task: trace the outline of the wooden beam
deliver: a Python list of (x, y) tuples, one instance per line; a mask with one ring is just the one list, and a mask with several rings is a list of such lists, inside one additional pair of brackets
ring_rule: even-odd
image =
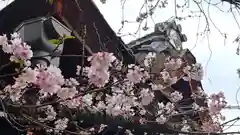
[(57, 14), (61, 17), (62, 16), (63, 4), (63, 0), (57, 0)]
[(67, 25), (68, 28), (72, 30), (72, 32), (77, 39), (83, 44), (84, 48), (86, 48), (89, 53), (92, 54), (93, 54), (93, 52), (89, 46), (85, 44), (83, 40), (80, 36), (76, 30), (74, 30), (65, 17), (61, 17), (62, 21), (66, 24), (64, 25)]

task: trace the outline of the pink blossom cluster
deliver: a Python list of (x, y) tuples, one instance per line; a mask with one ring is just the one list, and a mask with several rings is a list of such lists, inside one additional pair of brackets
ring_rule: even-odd
[(183, 62), (181, 58), (175, 58), (167, 57), (166, 59), (166, 63), (165, 61), (164, 65), (166, 69), (176, 70), (180, 68), (181, 68), (181, 67), (183, 64)]
[[(6, 99), (11, 99), (10, 104), (14, 104), (14, 106), (20, 106), (24, 105), (29, 106), (37, 106), (34, 115), (38, 121), (46, 123), (51, 122), (55, 125), (53, 131), (48, 130), (57, 134), (66, 129), (68, 124), (71, 120), (71, 117), (63, 116), (59, 114), (67, 110), (73, 113), (73, 118), (76, 112), (106, 113), (108, 115), (113, 117), (117, 116), (121, 116), (126, 119), (130, 119), (137, 116), (139, 123), (144, 124), (154, 122), (161, 124), (165, 124), (172, 121), (172, 117), (182, 112), (177, 103), (184, 99), (183, 94), (175, 90), (167, 93), (166, 89), (183, 77), (176, 71), (189, 75), (186, 81), (195, 80), (200, 81), (203, 75), (201, 65), (197, 64), (191, 65), (185, 64), (182, 58), (173, 58), (167, 57), (164, 68), (160, 73), (152, 74), (143, 67), (134, 64), (124, 65), (115, 58), (112, 53), (104, 52), (98, 52), (87, 58), (90, 63), (90, 67), (84, 67), (76, 66), (77, 76), (86, 76), (85, 82), (78, 78), (64, 78), (60, 69), (52, 65), (47, 67), (43, 65), (38, 65), (32, 69), (27, 63), (21, 70), (21, 73), (15, 79), (14, 84), (10, 84), (4, 88), (1, 97), (4, 101), (10, 101)], [(10, 42), (5, 35), (0, 37), (0, 44), (4, 52), (11, 54), (11, 61), (21, 60), (25, 61), (29, 60), (32, 56), (31, 48), (20, 40), (19, 35), (13, 34)], [(222, 109), (226, 104), (224, 95), (222, 92), (210, 95), (209, 100), (209, 108), (207, 108), (212, 116), (219, 118)], [(214, 122), (208, 122), (202, 126), (203, 131), (211, 132), (216, 130), (219, 125)], [(158, 100), (155, 94), (156, 90), (162, 92), (171, 102), (164, 103)], [(144, 66), (150, 67), (156, 55), (152, 53), (147, 55)], [(192, 130), (192, 126), (184, 122), (180, 121), (183, 125), (180, 130), (188, 132)], [(193, 107), (195, 111), (202, 111), (201, 106), (195, 103)], [(206, 96), (201, 90), (199, 95), (193, 98), (205, 98)], [(36, 91), (33, 95), (27, 94)], [(92, 127), (89, 132), (95, 131)], [(154, 80), (160, 80), (159, 84)], [(52, 100), (56, 102), (51, 105)], [(44, 114), (43, 116), (39, 114), (40, 112)], [(31, 102), (28, 101), (30, 97)], [(128, 133), (131, 134), (129, 129)], [(58, 107), (55, 106), (57, 103)], [(148, 108), (153, 108), (154, 110)]]
[(177, 102), (183, 99), (183, 97), (182, 93), (178, 92), (179, 91), (175, 91), (170, 94), (170, 95), (172, 102)]
[(129, 65), (128, 66), (128, 72), (126, 76), (127, 80), (128, 80), (133, 83), (136, 84), (136, 83), (140, 83), (141, 81), (144, 82), (148, 77), (149, 79), (149, 76), (147, 72), (142, 68), (136, 65), (131, 64)]
[(188, 80), (191, 79), (195, 80), (200, 81), (203, 79), (203, 69), (200, 63), (195, 63), (197, 64), (192, 64), (192, 66), (189, 65), (183, 68), (183, 72), (187, 74), (188, 76)]
[[(30, 62), (26, 60), (29, 60), (33, 55), (33, 53), (30, 46), (23, 42), (22, 41), (19, 35), (20, 34), (15, 33), (11, 35), (11, 39), (9, 42), (8, 40), (6, 36), (7, 35), (0, 36), (0, 46), (2, 46), (2, 49), (5, 53), (10, 54), (11, 54), (10, 60), (15, 62), (19, 62), (23, 61), (25, 64), (29, 64), (29, 63)], [(29, 62), (27, 63), (25, 62)]]
[(209, 110), (212, 115), (215, 115), (220, 114), (221, 110), (225, 107), (226, 107), (227, 103), (225, 100), (225, 97), (223, 92), (220, 92), (216, 94), (212, 94), (209, 96), (209, 100), (208, 104)]
[(208, 104), (208, 110), (210, 115), (212, 119), (212, 121), (210, 121), (207, 123), (208, 127), (204, 126), (203, 125), (203, 129), (209, 132), (222, 132), (222, 127), (220, 121), (220, 120), (224, 121), (225, 120), (225, 116), (223, 116), (221, 112), (223, 108), (225, 108), (227, 104), (226, 100), (225, 99), (224, 93), (220, 91), (220, 92), (215, 94), (215, 93), (210, 95), (208, 101), (209, 99)]
[(157, 118), (156, 116), (156, 122), (161, 123), (159, 124), (163, 124), (166, 123), (171, 116), (177, 113), (179, 113), (175, 110), (175, 106), (174, 104), (169, 102), (166, 104), (165, 104), (161, 102), (162, 103), (158, 103), (158, 110), (156, 114)]
[(38, 73), (36, 77), (36, 82), (33, 83), (39, 86), (41, 90), (40, 92), (44, 94), (49, 94), (51, 95), (58, 92), (59, 90), (63, 90), (65, 89), (61, 89), (61, 85), (65, 84), (64, 83), (64, 79), (61, 73), (61, 70), (58, 68), (54, 66), (44, 67), (39, 66), (39, 67), (34, 70)]
[(219, 122), (215, 122), (207, 121), (208, 122), (204, 122), (201, 127), (202, 127), (202, 130), (206, 132), (211, 133), (222, 132), (222, 128)]
[(154, 61), (156, 57), (156, 53), (151, 52), (149, 53), (145, 56), (144, 62), (144, 66), (149, 67), (153, 65), (153, 61)]
[(110, 67), (112, 62), (116, 59), (113, 55), (112, 53), (100, 52), (98, 53), (92, 55), (94, 56), (89, 57), (88, 60), (91, 64), (91, 66), (88, 71), (88, 73), (89, 81), (99, 87), (102, 87), (108, 82), (109, 78), (109, 67)]

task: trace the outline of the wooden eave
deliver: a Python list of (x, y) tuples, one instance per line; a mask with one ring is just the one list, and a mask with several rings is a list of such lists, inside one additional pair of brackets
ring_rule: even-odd
[[(121, 59), (122, 55), (127, 61), (133, 61), (134, 58), (124, 44), (124, 43), (115, 33), (111, 28), (93, 1), (91, 0), (54, 0), (54, 4), (50, 4), (45, 1), (47, 0), (15, 0), (10, 4), (0, 11), (0, 34), (7, 33), (12, 33), (15, 27), (17, 27), (22, 21), (30, 19), (41, 16), (49, 16), (51, 15), (55, 17), (61, 22), (62, 22), (66, 25), (70, 26), (71, 29), (77, 32), (77, 34), (85, 40), (84, 46), (88, 46), (88, 52), (95, 52), (104, 51), (113, 52), (117, 57)], [(59, 1), (62, 3), (61, 11), (63, 13), (61, 14), (58, 13), (59, 9)], [(67, 20), (68, 24), (66, 24), (64, 20)]]

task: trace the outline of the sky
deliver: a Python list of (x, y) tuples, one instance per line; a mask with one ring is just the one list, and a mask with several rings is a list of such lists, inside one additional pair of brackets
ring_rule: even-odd
[[(239, 97), (240, 101), (240, 91), (238, 96), (236, 96), (236, 93), (240, 84), (240, 80), (236, 72), (237, 68), (240, 68), (240, 56), (236, 55), (237, 44), (232, 41), (240, 34), (240, 29), (234, 20), (233, 15), (229, 13), (219, 11), (216, 7), (209, 7), (209, 14), (216, 26), (220, 29), (222, 33), (227, 33), (227, 37), (228, 37), (225, 41), (219, 32), (214, 27), (210, 21), (210, 27), (209, 44), (207, 38), (202, 39), (201, 36), (196, 44), (199, 18), (191, 18), (184, 21), (176, 22), (182, 25), (183, 33), (187, 35), (188, 41), (183, 44), (183, 47), (190, 49), (196, 58), (198, 62), (202, 64), (205, 70), (205, 76), (202, 82), (204, 89), (207, 93), (212, 93), (220, 91), (224, 92), (229, 105), (237, 105), (236, 97)], [(93, 0), (99, 8), (101, 12), (114, 31), (117, 32), (121, 26), (122, 11), (121, 4), (120, 0), (107, 0), (107, 4), (103, 4), (98, 0)], [(125, 20), (131, 21), (135, 21), (144, 0), (127, 0), (124, 7), (124, 16)], [(164, 9), (157, 9), (154, 15), (153, 19), (155, 23), (162, 22), (166, 20), (175, 15), (175, 12), (173, 2), (174, 0), (169, 1), (168, 7)], [(121, 38), (127, 43), (148, 33), (153, 32), (154, 23), (150, 18), (148, 21), (148, 26), (151, 28), (147, 31), (142, 31), (135, 37), (129, 36), (125, 36)], [(125, 34), (129, 32), (134, 32), (137, 30), (138, 24), (134, 23), (127, 23), (122, 30), (122, 33)], [(228, 120), (232, 119), (240, 115), (240, 110), (224, 110), (223, 112), (227, 119)], [(190, 0), (189, 8), (183, 12), (179, 11), (176, 13), (179, 15), (187, 15), (189, 10), (198, 10), (195, 4)], [(201, 18), (199, 28), (200, 32), (204, 29), (206, 22), (205, 24), (204, 18)], [(226, 11), (230, 8), (229, 4), (224, 3), (219, 7)], [(231, 127), (225, 131), (236, 131), (240, 130), (239, 127)], [(6, 2), (0, 1), (0, 9), (6, 6)], [(208, 5), (204, 3), (203, 7), (208, 15)], [(211, 0), (212, 4), (218, 2), (218, 0)], [(180, 5), (183, 0), (177, 0)], [(9, 0), (8, 4), (9, 3), (14, 0)], [(239, 17), (236, 18), (239, 20)], [(237, 123), (240, 125), (240, 122)]]

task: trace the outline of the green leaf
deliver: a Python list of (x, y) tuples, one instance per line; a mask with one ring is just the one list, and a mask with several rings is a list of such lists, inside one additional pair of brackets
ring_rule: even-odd
[(48, 40), (50, 43), (56, 46), (57, 46), (63, 43), (64, 40), (69, 39), (73, 39), (76, 37), (72, 36), (63, 36), (65, 37), (60, 37), (60, 39), (54, 39)]
[(48, 0), (48, 2), (52, 5), (54, 2), (54, 0)]
[(18, 60), (13, 62), (20, 64), (20, 67), (23, 67), (24, 65), (24, 60)]
[(58, 45), (63, 43), (61, 39), (52, 39), (47, 41), (49, 41), (49, 42), (56, 46), (58, 46)]
[(64, 40), (69, 39), (74, 39), (76, 37), (72, 36), (66, 36), (63, 38)]

